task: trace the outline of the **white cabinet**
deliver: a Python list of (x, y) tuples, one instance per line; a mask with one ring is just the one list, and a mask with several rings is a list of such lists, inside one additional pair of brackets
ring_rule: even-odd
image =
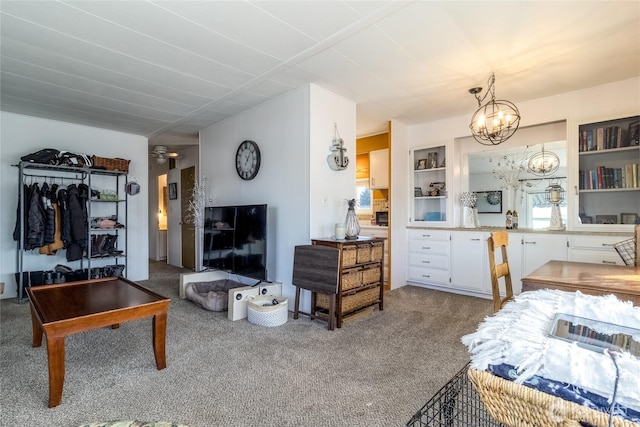
[(523, 234), (522, 245), (522, 258), (523, 262), (522, 269), (522, 277), (527, 275), (548, 261), (553, 260), (567, 260), (567, 236), (563, 235), (547, 234)]
[(450, 260), (451, 276), (451, 284), (457, 288), (467, 289), (472, 291), (486, 293), (491, 291), (490, 286), (488, 266), (487, 241), (488, 234), (480, 232), (452, 232), (451, 237), (451, 256)]
[(630, 238), (632, 236), (571, 236), (569, 239), (569, 261), (596, 263), (606, 264), (625, 265), (622, 259), (614, 248), (614, 244), (623, 240)]
[(449, 144), (421, 147), (410, 151), (410, 166), (411, 170), (410, 177), (410, 224), (421, 226), (451, 226), (453, 222), (452, 203), (450, 184), (452, 180), (452, 168), (447, 168), (446, 158), (449, 153)]
[(419, 284), (432, 284), (449, 285), (450, 281), (449, 266), (450, 232), (429, 230), (408, 230), (408, 281)]
[(389, 149), (383, 149), (369, 152), (370, 172), (370, 189), (387, 189), (389, 186)]

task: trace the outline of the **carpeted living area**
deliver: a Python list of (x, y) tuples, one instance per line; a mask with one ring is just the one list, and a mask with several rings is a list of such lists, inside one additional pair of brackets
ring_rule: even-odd
[(193, 427), (228, 426), (344, 426), (348, 425), (403, 426), (422, 405), (469, 361), (469, 357), (459, 338), (476, 330), (478, 323), (492, 312), (491, 301), (408, 286), (388, 292), (385, 296), (385, 310), (351, 320), (334, 332), (327, 331), (326, 323), (302, 317), (275, 328), (265, 328), (242, 321), (230, 322), (225, 313), (210, 312), (178, 297), (179, 274), (187, 271), (152, 261), (150, 279), (142, 284), (172, 299), (167, 326), (167, 369), (156, 370), (151, 345), (151, 320), (147, 319), (123, 324), (116, 330), (106, 328), (70, 336), (66, 340), (66, 376), (61, 406), (47, 409), (48, 389), (46, 347), (32, 348), (29, 306), (4, 299), (0, 305), (1, 426), (31, 425), (76, 426), (102, 420), (137, 420), (175, 422)]

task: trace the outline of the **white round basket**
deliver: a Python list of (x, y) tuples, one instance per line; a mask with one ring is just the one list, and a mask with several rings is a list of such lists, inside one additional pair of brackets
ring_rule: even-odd
[[(250, 323), (262, 326), (272, 327), (281, 325), (287, 322), (288, 318), (288, 303), (287, 298), (272, 296), (274, 295), (264, 295), (255, 297), (247, 302), (247, 318)], [(278, 304), (273, 305), (273, 300), (277, 300)]]

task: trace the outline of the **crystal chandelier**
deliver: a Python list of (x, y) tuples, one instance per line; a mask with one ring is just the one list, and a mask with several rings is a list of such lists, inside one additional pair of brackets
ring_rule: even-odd
[[(497, 145), (507, 140), (515, 133), (518, 128), (520, 119), (520, 114), (516, 106), (507, 100), (495, 100), (495, 77), (493, 73), (488, 80), (488, 89), (484, 96), (480, 96), (482, 89), (481, 87), (476, 87), (469, 89), (469, 92), (474, 95), (478, 102), (479, 107), (474, 114), (469, 127), (475, 140), (484, 145)], [(482, 104), (489, 94), (491, 99), (486, 104)]]
[(532, 155), (528, 163), (528, 172), (538, 176), (543, 176), (551, 175), (559, 169), (560, 164), (560, 160), (557, 154), (549, 151), (545, 151), (543, 143), (541, 152)]

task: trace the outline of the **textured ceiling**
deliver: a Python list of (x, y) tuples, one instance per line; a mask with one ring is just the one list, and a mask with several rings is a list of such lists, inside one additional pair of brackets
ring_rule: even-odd
[(496, 96), (516, 103), (640, 76), (640, 2), (632, 1), (393, 2), (374, 1), (0, 1), (1, 110), (144, 135), (150, 138), (150, 145), (162, 144), (174, 149), (196, 142), (199, 130), (305, 84), (314, 83), (357, 103), (357, 135), (364, 136), (384, 131), (389, 118), (412, 124), (473, 112), (478, 105), (467, 89), (474, 86), (484, 86), (492, 71), (496, 76)]

